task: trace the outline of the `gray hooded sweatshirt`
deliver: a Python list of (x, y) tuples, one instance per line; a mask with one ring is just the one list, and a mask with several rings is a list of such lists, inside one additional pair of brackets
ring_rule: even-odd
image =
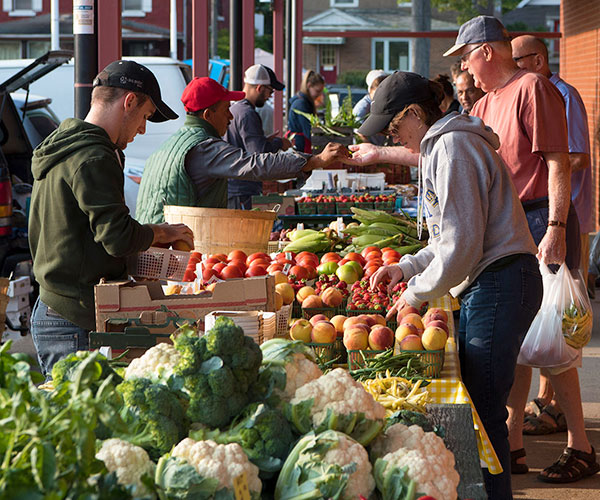
[(526, 217), (507, 169), (496, 150), (499, 146), (499, 137), (477, 117), (452, 113), (436, 122), (427, 132), (420, 145), (420, 165), (423, 181), (421, 193), (422, 207), (430, 235), (428, 246), (413, 256), (404, 256), (399, 263), (409, 287), (402, 296), (409, 304), (418, 307), (424, 302), (438, 298), (449, 292), (455, 297), (463, 292), (488, 265), (505, 256), (524, 253), (536, 255), (537, 250), (528, 228)]

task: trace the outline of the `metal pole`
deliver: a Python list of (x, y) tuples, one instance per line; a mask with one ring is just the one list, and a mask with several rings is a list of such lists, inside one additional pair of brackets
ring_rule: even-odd
[[(412, 48), (412, 60), (410, 70), (425, 77), (429, 77), (430, 53), (430, 43), (429, 39), (423, 38), (418, 38), (413, 41)], [(431, 29), (431, 11), (430, 0), (421, 0), (412, 4), (412, 23), (414, 31), (427, 31)]]
[[(283, 63), (284, 57), (284, 0), (274, 0), (273, 7), (273, 45), (274, 65), (273, 70), (279, 79), (284, 74), (284, 67)], [(283, 112), (283, 92), (274, 92), (274, 108), (273, 129), (283, 132), (285, 123), (287, 126), (287, 120), (284, 121)], [(289, 92), (287, 86), (284, 91), (287, 98), (289, 98)]]
[(291, 95), (295, 95), (297, 92), (296, 80), (297, 66), (296, 47), (298, 31), (297, 30), (297, 4), (296, 0), (291, 0), (290, 12), (291, 13), (289, 37), (290, 43), (290, 78), (288, 81), (288, 87), (289, 85)]
[(177, 60), (178, 59), (177, 54), (177, 0), (171, 0), (170, 3), (170, 57)]
[(242, 4), (241, 0), (230, 0), (230, 86), (230, 90), (242, 90), (242, 74), (243, 70), (242, 65)]
[[(286, 95), (288, 103), (293, 95), (295, 95), (294, 88), (291, 55), (292, 51), (291, 32), (292, 32), (291, 6), (292, 0), (285, 0), (285, 67), (286, 89)], [(288, 112), (287, 110), (288, 106), (286, 106), (286, 119)]]
[(51, 50), (60, 50), (60, 36), (59, 13), (59, 0), (51, 0), (50, 10), (51, 24), (50, 28), (51, 30)]
[(183, 23), (183, 38), (182, 55), (183, 55), (182, 59), (188, 59), (188, 22), (189, 18), (188, 13), (188, 1), (184, 0), (183, 3), (182, 13)]
[(73, 0), (74, 64), (74, 74), (75, 118), (84, 119), (90, 108), (93, 78), (98, 74), (98, 46), (97, 41), (96, 16), (97, 0)]

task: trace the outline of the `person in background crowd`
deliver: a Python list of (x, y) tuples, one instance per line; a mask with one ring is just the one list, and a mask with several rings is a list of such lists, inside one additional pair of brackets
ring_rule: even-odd
[(444, 98), (440, 105), (440, 108), (444, 114), (448, 114), (455, 111), (460, 112), (460, 105), (458, 101), (454, 98), (454, 88), (450, 82), (450, 78), (446, 75), (438, 74), (436, 78), (433, 80), (441, 85), (444, 91)]
[(321, 75), (312, 70), (308, 70), (304, 75), (298, 94), (290, 99), (290, 105), (288, 115), (288, 130), (287, 134), (297, 151), (308, 153), (312, 153), (311, 134), (311, 124), (309, 119), (294, 111), (297, 110), (309, 114), (316, 114), (317, 108), (316, 104), (321, 98), (323, 94), (325, 81)]
[[(498, 136), (478, 118), (455, 114), (443, 116), (439, 105), (443, 98), (441, 86), (413, 73), (397, 72), (387, 78), (378, 89), (371, 113), (359, 131), (366, 135), (388, 128), (391, 137), (415, 155), (420, 153), (419, 166), (423, 183), (420, 187), (421, 211), (425, 216), (430, 235), (428, 245), (414, 256), (404, 256), (398, 265), (381, 267), (371, 278), (372, 286), (390, 278), (390, 288), (400, 281), (407, 281), (409, 286), (387, 315), (394, 315), (406, 304), (419, 308), (422, 303), (450, 293), (462, 299), (458, 338), (462, 377), (504, 470), (503, 474), (495, 475), (492, 487), (487, 473), (486, 482), (490, 499), (505, 500), (511, 498), (510, 457), (506, 425), (506, 402), (511, 386), (521, 343), (541, 303), (542, 283), (535, 254), (537, 250), (528, 229), (526, 218), (507, 169), (496, 150), (499, 146)], [(354, 163), (359, 152), (343, 162)], [(402, 151), (396, 148), (376, 148), (380, 150)]]
[[(353, 114), (363, 122), (370, 112), (371, 103), (375, 92), (381, 83), (388, 75), (382, 71), (376, 78), (374, 78), (369, 86), (369, 91), (367, 95), (356, 104), (353, 110)], [(369, 142), (378, 145), (384, 145), (386, 138), (384, 134), (377, 134), (371, 137), (366, 137), (360, 134), (358, 134), (363, 142)], [(367, 97), (369, 102), (365, 104)]]
[(451, 65), (450, 70), (452, 78), (452, 82), (455, 87), (456, 84), (456, 80), (462, 71), (461, 67), (461, 63), (460, 60)]
[[(566, 262), (570, 269), (578, 268), (580, 240), (578, 217), (570, 198), (570, 181), (571, 175), (565, 107), (561, 94), (545, 76), (520, 70), (513, 58), (509, 35), (500, 21), (490, 16), (479, 16), (461, 25), (455, 45), (443, 55), (461, 57), (462, 67), (473, 76), (475, 84), (487, 93), (472, 107), (471, 116), (478, 116), (499, 135), (501, 144), (498, 151), (508, 168), (526, 213), (531, 233), (538, 247), (538, 258), (548, 264), (560, 264)], [(547, 482), (573, 482), (596, 473), (599, 469), (594, 449), (590, 444), (585, 431), (577, 370), (573, 365), (564, 371), (550, 370), (552, 384), (565, 415), (568, 426), (568, 443), (560, 458), (538, 475), (538, 479)], [(531, 368), (517, 365), (515, 380), (508, 402), (508, 423), (512, 465), (517, 469), (525, 456), (522, 438), (523, 414), (531, 378)], [(495, 475), (489, 482), (486, 474), (486, 485), (494, 492), (497, 488), (505, 492), (505, 486), (496, 484)], [(512, 498), (510, 491), (500, 498)]]
[(472, 76), (467, 72), (465, 71), (460, 73), (456, 79), (456, 90), (457, 98), (465, 114), (469, 114), (473, 106), (479, 99), (486, 94), (479, 88), (475, 86)]
[[(571, 198), (577, 212), (581, 233), (581, 259), (579, 267), (584, 277), (587, 273), (589, 254), (589, 233), (594, 230), (592, 211), (592, 185), (589, 136), (587, 115), (584, 104), (577, 90), (562, 80), (556, 73), (552, 73), (549, 68), (547, 47), (542, 40), (526, 34), (511, 41), (513, 58), (521, 69), (538, 73), (547, 77), (561, 93), (565, 102), (568, 133), (569, 157), (572, 172), (571, 179)], [(542, 369), (538, 397), (531, 401), (526, 408), (528, 416), (523, 429), (524, 434), (546, 434), (567, 430), (566, 422), (557, 400), (553, 398), (554, 392), (546, 370)]]
[[(225, 140), (232, 145), (242, 149), (249, 153), (260, 153), (284, 151), (291, 147), (290, 141), (286, 138), (272, 137), (267, 138), (264, 133), (261, 119), (256, 109), (262, 107), (274, 91), (280, 91), (284, 90), (284, 85), (278, 81), (273, 71), (266, 66), (257, 64), (250, 67), (246, 70), (244, 78), (244, 86), (245, 98), (236, 102), (229, 108), (233, 118), (227, 130)], [(262, 194), (262, 181), (247, 181), (235, 179), (230, 179), (228, 183), (228, 209), (252, 209), (252, 196)]]
[(199, 78), (195, 77), (183, 91), (182, 100), (187, 113), (185, 124), (155, 152), (146, 162), (137, 200), (136, 217), (141, 222), (158, 222), (164, 220), (163, 206), (170, 205), (222, 208), (227, 208), (227, 179), (262, 180), (272, 180), (302, 177), (315, 168), (322, 168), (348, 155), (347, 149), (340, 144), (329, 143), (321, 154), (312, 156), (301, 153), (289, 154), (285, 152), (269, 153), (249, 153), (222, 140), (233, 117), (229, 109), (231, 101), (239, 101), (245, 97), (244, 92), (227, 90), (217, 82), (207, 77)]
[(31, 331), (42, 373), (49, 378), (53, 366), (58, 360), (76, 351), (89, 349), (88, 333), (95, 327), (94, 286), (103, 278), (114, 280), (127, 279), (126, 257), (145, 250), (153, 244), (182, 240), (193, 248), (193, 234), (184, 224), (141, 225), (132, 218), (124, 201), (123, 151), (138, 133), (144, 134), (147, 120), (160, 123), (178, 117), (162, 100), (158, 82), (150, 69), (131, 61), (114, 61), (94, 78), (90, 109), (84, 120), (68, 118), (35, 149), (32, 160), (32, 171), (34, 178), (29, 225), (29, 240), (36, 278), (40, 285), (40, 293), (32, 312)]

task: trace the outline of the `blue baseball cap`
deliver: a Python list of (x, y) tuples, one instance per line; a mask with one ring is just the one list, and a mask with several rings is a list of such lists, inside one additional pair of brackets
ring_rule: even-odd
[(442, 55), (445, 57), (450, 56), (461, 55), (463, 48), (470, 44), (499, 41), (509, 41), (510, 37), (508, 32), (502, 23), (496, 18), (492, 16), (478, 16), (461, 25), (455, 44)]

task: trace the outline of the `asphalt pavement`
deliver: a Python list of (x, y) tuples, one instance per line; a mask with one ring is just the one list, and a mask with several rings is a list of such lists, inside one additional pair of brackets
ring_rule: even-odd
[[(600, 499), (600, 473), (572, 484), (556, 485), (541, 482), (536, 479), (537, 474), (550, 465), (558, 458), (566, 444), (567, 434), (563, 432), (545, 436), (525, 436), (525, 447), (527, 454), (527, 460), (530, 470), (527, 475), (512, 475), (513, 493), (515, 499), (556, 500), (593, 500)], [(582, 366), (579, 371), (584, 416), (589, 440), (598, 452), (600, 448), (600, 386), (599, 382), (600, 374), (600, 289), (596, 289), (597, 298), (591, 302), (594, 312), (594, 325), (592, 338), (589, 344), (584, 348)], [(537, 396), (539, 370), (534, 369), (530, 399)]]

